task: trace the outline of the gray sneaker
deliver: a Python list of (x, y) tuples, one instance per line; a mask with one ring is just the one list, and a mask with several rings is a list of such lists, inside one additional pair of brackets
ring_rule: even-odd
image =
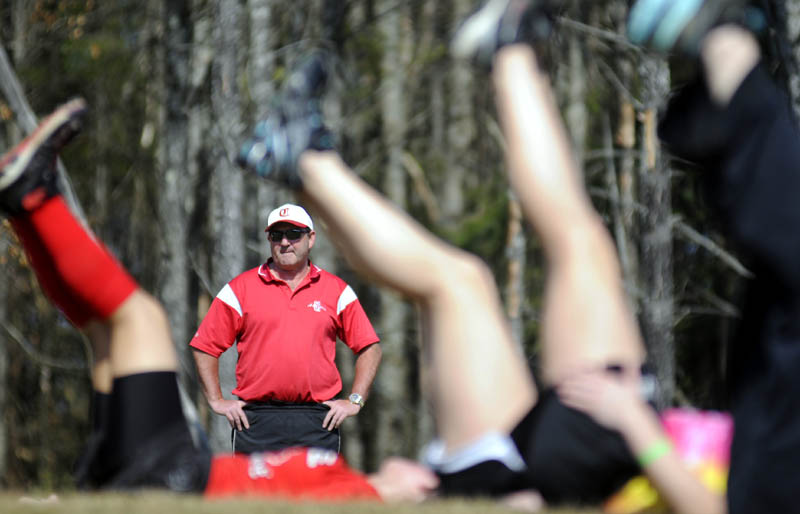
[(637, 0), (631, 8), (628, 19), (627, 28), (628, 37), (631, 42), (665, 52), (676, 51), (694, 55), (698, 53), (700, 44), (703, 38), (713, 27), (725, 22), (737, 22), (746, 24), (747, 12), (747, 0)]
[(79, 98), (72, 100), (58, 108), (40, 123), (34, 132), (24, 139), (0, 158), (0, 211), (12, 216), (32, 211), (46, 199), (59, 193), (57, 182), (56, 158), (61, 149), (81, 130), (83, 117), (86, 111), (86, 102)]
[(466, 19), (457, 31), (451, 43), (451, 52), (456, 58), (474, 59), (481, 65), (490, 66), (495, 53), (503, 46), (520, 42), (530, 43), (546, 39), (552, 31), (553, 19), (549, 2), (542, 0), (489, 0), (481, 8)]
[(275, 108), (267, 118), (256, 125), (252, 137), (243, 144), (236, 160), (238, 165), (263, 177), (298, 190), (302, 185), (297, 169), (297, 162), (301, 153), (307, 149), (320, 150), (333, 149), (333, 137), (324, 125), (320, 105), (320, 98), (327, 79), (327, 67), (321, 53), (315, 53), (309, 57), (288, 77)]

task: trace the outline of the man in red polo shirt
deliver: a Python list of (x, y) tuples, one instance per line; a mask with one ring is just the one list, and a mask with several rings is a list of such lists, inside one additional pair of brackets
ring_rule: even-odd
[[(233, 450), (242, 453), (272, 451), (295, 446), (319, 447), (337, 451), (340, 445), (339, 426), (346, 418), (357, 414), (363, 407), (381, 359), (381, 351), (377, 337), (354, 291), (341, 279), (312, 264), (308, 256), (315, 241), (313, 220), (299, 205), (285, 204), (269, 213), (267, 230), (272, 257), (267, 262), (236, 277), (223, 287), (213, 302), (191, 343), (204, 393), (213, 411), (227, 417), (233, 430)], [(347, 399), (335, 399), (342, 389), (342, 381), (335, 363), (337, 337), (346, 343), (357, 356), (353, 386)], [(236, 370), (235, 400), (224, 399), (220, 388), (218, 357), (235, 343), (239, 354)]]

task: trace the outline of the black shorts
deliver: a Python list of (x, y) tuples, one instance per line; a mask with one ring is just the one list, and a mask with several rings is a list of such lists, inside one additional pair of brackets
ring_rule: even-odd
[(323, 427), (323, 422), (330, 409), (327, 405), (316, 403), (286, 403), (273, 402), (269, 403), (254, 403), (246, 405), (244, 410), (251, 428), (240, 431), (232, 430), (232, 448), (237, 453), (249, 453), (276, 451), (297, 446), (323, 448), (337, 452), (340, 452), (340, 432), (338, 428), (329, 431)]
[(456, 471), (446, 472), (438, 471), (443, 494), (463, 496), (497, 496), (524, 489), (536, 489), (549, 504), (595, 504), (604, 500), (619, 489), (631, 478), (641, 472), (639, 466), (619, 433), (600, 426), (585, 414), (567, 407), (561, 403), (553, 389), (543, 391), (538, 402), (511, 432), (510, 437), (525, 467), (509, 465), (515, 458), (494, 459), (490, 458)]
[(126, 490), (140, 488), (161, 488), (179, 492), (200, 492), (204, 490), (210, 469), (211, 453), (206, 443), (195, 446), (182, 410), (175, 372), (152, 372), (132, 375), (115, 379), (107, 411), (90, 440), (84, 467), (77, 477), (79, 486), (86, 488)]

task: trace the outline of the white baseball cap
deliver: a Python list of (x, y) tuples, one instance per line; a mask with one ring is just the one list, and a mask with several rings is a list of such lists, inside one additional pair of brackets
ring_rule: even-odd
[(277, 223), (284, 222), (302, 227), (306, 227), (313, 231), (314, 229), (313, 222), (310, 216), (305, 209), (297, 205), (287, 203), (278, 207), (271, 211), (268, 217), (268, 224), (265, 231), (269, 231), (270, 227)]

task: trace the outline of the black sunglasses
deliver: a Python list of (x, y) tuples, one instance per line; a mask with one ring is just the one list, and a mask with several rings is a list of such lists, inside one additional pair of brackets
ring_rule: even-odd
[(273, 242), (281, 242), (284, 237), (289, 241), (295, 241), (300, 239), (305, 234), (310, 232), (310, 228), (292, 228), (285, 230), (269, 230), (269, 239)]

